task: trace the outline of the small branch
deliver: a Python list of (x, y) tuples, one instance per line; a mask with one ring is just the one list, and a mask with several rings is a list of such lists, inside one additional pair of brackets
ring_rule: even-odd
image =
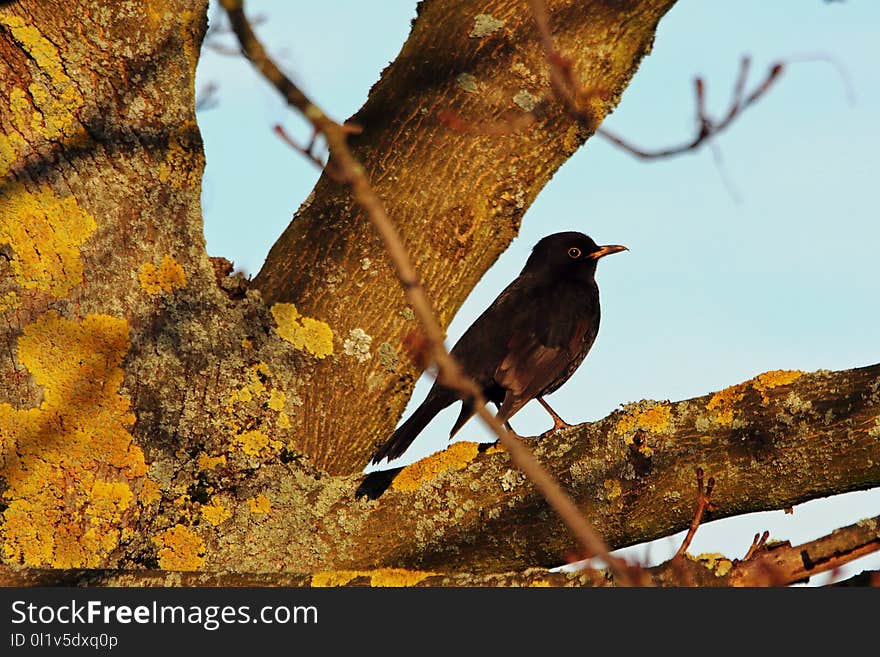
[(575, 77), (571, 59), (557, 52), (550, 30), (546, 6), (543, 0), (530, 0), (531, 9), (548, 64), (551, 88), (556, 98), (570, 115), (585, 127), (606, 139), (620, 148), (641, 159), (653, 159), (669, 157), (695, 150), (731, 125), (743, 111), (762, 97), (770, 89), (784, 69), (784, 63), (778, 61), (772, 65), (765, 77), (752, 92), (746, 95), (746, 88), (751, 59), (747, 56), (743, 57), (738, 78), (734, 86), (733, 98), (723, 119), (716, 122), (707, 113), (705, 103), (705, 82), (699, 77), (695, 79), (695, 94), (697, 113), (697, 132), (691, 140), (681, 145), (652, 151), (640, 148), (604, 128), (596, 127), (594, 114), (587, 109), (585, 100), (594, 94), (584, 93)]
[(203, 85), (198, 91), (196, 95), (195, 108), (196, 112), (212, 109), (217, 106), (219, 101), (218, 97), (219, 85), (215, 82), (211, 81)]
[(741, 561), (749, 561), (760, 550), (765, 547), (770, 535), (770, 532), (766, 530), (761, 534), (756, 533), (749, 549)]
[(714, 477), (710, 477), (706, 486), (704, 488), (704, 470), (699, 466), (696, 470), (696, 475), (698, 492), (697, 497), (697, 505), (694, 517), (683, 542), (674, 556), (679, 557), (685, 554), (692, 541), (701, 522), (704, 514), (707, 510), (712, 510), (710, 499), (715, 483)]
[(734, 88), (733, 98), (723, 119), (717, 122), (707, 115), (705, 107), (703, 78), (697, 78), (694, 83), (697, 90), (697, 132), (691, 140), (679, 145), (652, 151), (646, 150), (636, 146), (604, 128), (597, 128), (596, 133), (640, 159), (655, 159), (673, 156), (695, 150), (729, 127), (743, 111), (767, 93), (784, 69), (784, 64), (780, 62), (774, 63), (761, 83), (749, 94), (745, 96), (745, 87), (751, 59), (746, 55), (741, 62), (740, 73)]
[(326, 170), (328, 174), (335, 180), (342, 182), (340, 176), (329, 169), (328, 164), (318, 156), (315, 150), (317, 137), (319, 133), (313, 130), (311, 137), (306, 146), (301, 146), (292, 138), (291, 138), (280, 124), (276, 124), (273, 128), (274, 133), (291, 148), (305, 157), (322, 170)]
[(509, 454), (512, 462), (534, 483), (586, 550), (604, 561), (614, 573), (620, 584), (632, 583), (630, 569), (624, 561), (610, 555), (608, 548), (556, 481), (534, 457), (521, 441), (509, 434), (497, 417), (488, 411), (481, 389), (463, 373), (460, 366), (445, 349), (443, 331), (426, 296), (403, 244), (382, 202), (373, 189), (363, 167), (354, 157), (347, 145), (348, 130), (331, 119), (300, 90), (277, 66), (268, 56), (244, 14), (242, 0), (220, 0), (245, 55), (263, 76), (267, 78), (285, 98), (289, 104), (299, 110), (312, 124), (315, 132), (324, 135), (330, 154), (330, 163), (349, 187), (352, 195), (367, 215), (383, 242), (413, 311), (424, 329), (439, 370), (438, 379), (442, 384), (455, 390), (464, 399), (473, 399), (478, 415), (489, 425)]
[(831, 534), (798, 546), (792, 546), (787, 542), (764, 546), (763, 550), (755, 550), (749, 559), (734, 564), (729, 576), (729, 583), (733, 586), (750, 586), (781, 585), (803, 581), (816, 574), (836, 569), (854, 560), (880, 550), (880, 515), (837, 530)]

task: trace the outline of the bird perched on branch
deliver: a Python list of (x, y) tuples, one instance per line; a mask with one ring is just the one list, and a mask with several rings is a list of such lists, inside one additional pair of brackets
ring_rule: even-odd
[[(569, 379), (587, 355), (598, 333), (600, 318), (599, 291), (594, 277), (599, 258), (627, 249), (619, 245), (598, 246), (590, 237), (578, 232), (561, 232), (544, 237), (534, 247), (521, 273), (472, 324), (453, 347), (451, 353), (461, 365), (464, 373), (480, 386), (486, 399), (498, 407), (498, 417), (505, 423), (532, 399), (537, 399), (554, 419), (554, 430), (570, 426), (552, 410), (543, 397), (555, 391)], [(458, 394), (437, 381), (423, 402), (377, 451), (370, 460), (373, 464), (402, 455), (423, 429), (439, 412), (459, 400)], [(450, 440), (475, 411), (472, 400), (464, 400), (459, 415), (450, 432)]]

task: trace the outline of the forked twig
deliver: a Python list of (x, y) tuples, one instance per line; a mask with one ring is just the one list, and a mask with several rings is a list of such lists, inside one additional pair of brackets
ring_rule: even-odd
[(765, 546), (770, 536), (770, 532), (766, 530), (761, 534), (756, 533), (749, 549), (741, 561), (747, 561), (754, 557), (757, 552)]
[(551, 88), (555, 96), (568, 113), (585, 127), (606, 139), (635, 156), (644, 159), (652, 159), (668, 157), (694, 150), (727, 128), (747, 108), (763, 96), (772, 86), (784, 69), (785, 64), (781, 62), (774, 63), (763, 80), (748, 94), (746, 90), (750, 60), (748, 56), (743, 57), (731, 102), (724, 117), (719, 121), (713, 120), (707, 113), (705, 103), (705, 82), (699, 77), (695, 79), (695, 96), (697, 111), (697, 130), (695, 136), (689, 141), (679, 145), (652, 151), (638, 147), (606, 129), (597, 126), (593, 113), (587, 108), (583, 99), (585, 95), (574, 75), (572, 60), (557, 51), (550, 30), (546, 6), (543, 0), (529, 0), (541, 43), (548, 63)]
[(644, 159), (657, 159), (682, 154), (696, 149), (729, 127), (740, 114), (764, 95), (772, 86), (786, 66), (781, 62), (777, 62), (772, 65), (765, 77), (751, 93), (746, 94), (746, 85), (751, 61), (749, 56), (744, 56), (741, 61), (740, 72), (734, 87), (734, 93), (725, 115), (720, 121), (716, 121), (708, 115), (705, 105), (705, 82), (699, 76), (694, 81), (697, 112), (697, 131), (693, 138), (683, 144), (651, 151), (636, 146), (604, 128), (597, 128), (596, 133), (635, 156)]
[(446, 350), (443, 343), (444, 335), (401, 240), (381, 201), (373, 189), (364, 168), (354, 157), (347, 145), (348, 130), (331, 119), (300, 90), (277, 66), (266, 53), (244, 14), (242, 0), (220, 0), (245, 55), (263, 76), (269, 80), (291, 105), (300, 111), (311, 123), (316, 133), (323, 134), (330, 154), (330, 161), (344, 183), (348, 185), (352, 195), (365, 212), (382, 239), (404, 292), (425, 332), (434, 358), (439, 367), (438, 379), (446, 386), (456, 390), (463, 399), (472, 400), (479, 415), (498, 437), (514, 464), (532, 481), (590, 555), (602, 558), (621, 585), (633, 584), (633, 576), (627, 563), (609, 554), (608, 547), (586, 520), (574, 503), (549, 473), (539, 463), (522, 442), (509, 434), (497, 417), (488, 410), (481, 389), (464, 374), (460, 366)]

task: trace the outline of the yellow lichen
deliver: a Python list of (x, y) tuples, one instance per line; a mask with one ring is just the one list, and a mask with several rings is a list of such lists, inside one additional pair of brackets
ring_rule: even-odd
[[(88, 136), (76, 118), (76, 113), (84, 103), (83, 97), (74, 83), (67, 75), (57, 47), (36, 28), (17, 15), (0, 15), (0, 25), (4, 25), (18, 45), (25, 51), (41, 73), (32, 76), (28, 91), (33, 105), (28, 101), (23, 89), (15, 88), (9, 94), (12, 122), (15, 128), (0, 136), (0, 179), (7, 175), (13, 163), (33, 148), (28, 143), (35, 135), (54, 142), (63, 139), (70, 145), (84, 144)], [(30, 133), (26, 141), (22, 133)]]
[[(201, 167), (193, 166), (192, 155), (183, 145), (177, 134), (172, 134), (169, 139), (164, 161), (160, 162), (157, 170), (159, 180), (164, 183), (171, 181), (172, 185), (178, 188), (192, 187), (197, 185), (201, 178)], [(184, 125), (178, 131), (179, 135), (195, 127), (191, 125)]]
[(128, 431), (134, 421), (127, 398), (118, 393), (124, 374), (120, 366), (129, 345), (127, 321), (104, 315), (89, 315), (82, 321), (66, 320), (51, 310), (26, 327), (18, 341), (18, 359), (43, 391), (40, 407), (19, 410), (0, 402), (0, 463), (6, 484), (0, 536), (4, 558), (27, 565), (66, 568), (102, 566), (119, 541), (119, 525), (133, 511), (134, 491), (147, 486), (145, 456)]
[(788, 385), (802, 376), (804, 372), (793, 370), (774, 370), (760, 374), (752, 380), (754, 389), (761, 393), (763, 404), (767, 404), (770, 400), (765, 391), (784, 385)]
[(253, 400), (253, 395), (249, 387), (245, 385), (237, 391), (236, 401), (249, 402)]
[(662, 432), (669, 428), (671, 420), (671, 407), (667, 404), (660, 404), (647, 409), (637, 409), (629, 412), (620, 419), (614, 429), (614, 433), (621, 435), (629, 434), (638, 429), (657, 434)]
[(181, 265), (176, 262), (172, 256), (165, 254), (158, 268), (153, 263), (146, 263), (142, 265), (138, 273), (138, 277), (141, 286), (149, 295), (156, 295), (164, 293), (169, 293), (179, 288), (185, 287), (187, 283), (186, 275)]
[(205, 545), (203, 540), (188, 527), (178, 524), (158, 534), (153, 540), (159, 549), (158, 556), (159, 567), (164, 570), (198, 570), (204, 563)]
[(283, 411), (286, 403), (286, 395), (284, 391), (276, 389), (272, 389), (268, 402), (268, 407), (273, 410), (278, 411)]
[(286, 413), (282, 411), (278, 414), (277, 423), (278, 428), (283, 429), (290, 429), (291, 425), (290, 419)]
[(217, 499), (213, 499), (210, 504), (201, 506), (201, 511), (202, 517), (206, 519), (212, 526), (217, 526), (226, 520), (232, 517), (233, 513), (232, 511), (224, 506), (221, 501)]
[(373, 570), (349, 570), (327, 571), (317, 573), (312, 576), (311, 587), (334, 587), (345, 586), (358, 577), (370, 577), (370, 587), (409, 587), (417, 584), (426, 578), (438, 574), (433, 572), (409, 570), (400, 568), (382, 568)]
[(607, 496), (609, 500), (612, 500), (619, 497), (622, 493), (622, 489), (620, 481), (613, 479), (609, 479), (604, 481), (604, 486), (607, 492)]
[(20, 304), (20, 299), (15, 291), (9, 291), (0, 296), (0, 313), (4, 312), (9, 309), (17, 308)]
[(715, 393), (708, 403), (706, 407), (710, 414), (710, 418), (719, 425), (730, 425), (733, 421), (735, 404), (743, 398), (745, 390), (745, 384), (738, 384)]
[(535, 580), (528, 586), (533, 587), (551, 587), (551, 583), (545, 579), (538, 579), (540, 580)]
[(5, 177), (15, 162), (34, 149), (30, 144), (35, 136), (54, 141), (62, 140), (73, 146), (84, 143), (88, 139), (85, 130), (77, 121), (76, 114), (83, 104), (83, 97), (78, 88), (67, 75), (58, 50), (53, 43), (44, 37), (37, 28), (18, 16), (0, 15), (0, 25), (6, 26), (13, 38), (39, 69), (39, 73), (33, 74), (26, 94), (22, 88), (13, 88), (9, 95), (9, 101), (14, 129), (0, 135), (0, 178)]
[(260, 493), (256, 497), (247, 499), (250, 512), (256, 514), (268, 514), (271, 509), (271, 504), (269, 498), (264, 495), (265, 494)]
[(267, 389), (264, 381), (268, 379), (271, 375), (271, 371), (266, 363), (260, 362), (250, 366), (247, 371), (247, 380), (244, 386), (239, 390), (238, 397), (240, 401), (250, 401), (255, 398), (259, 398), (266, 393)]
[(474, 442), (461, 441), (452, 444), (445, 450), (426, 457), (404, 468), (394, 479), (391, 485), (393, 489), (403, 491), (415, 491), (425, 482), (431, 480), (444, 471), (464, 469), (477, 455), (479, 444)]
[(334, 571), (322, 571), (314, 574), (311, 579), (311, 586), (315, 588), (336, 587), (344, 586), (357, 577), (363, 575), (367, 575), (368, 571), (342, 570)]
[(318, 358), (323, 358), (333, 353), (333, 332), (329, 325), (322, 321), (307, 317), (301, 315), (294, 304), (286, 303), (276, 303), (271, 307), (271, 312), (277, 324), (276, 330), (283, 339), (293, 344), (295, 348), (307, 351)]
[(729, 573), (733, 566), (732, 561), (720, 553), (704, 553), (696, 556), (686, 555), (692, 560), (702, 565), (713, 572), (718, 577), (722, 577)]
[(197, 456), (197, 466), (200, 471), (207, 472), (215, 469), (219, 466), (225, 466), (227, 461), (225, 455), (221, 455), (213, 457), (203, 452)]
[(773, 370), (761, 374), (748, 381), (729, 387), (714, 394), (705, 408), (710, 412), (710, 418), (719, 425), (731, 425), (734, 420), (735, 405), (742, 400), (750, 385), (761, 394), (762, 404), (770, 402), (766, 392), (779, 386), (790, 384), (804, 374), (800, 371), (786, 370)]
[[(71, 195), (60, 200), (46, 184), (33, 194), (18, 182), (7, 185), (0, 197), (0, 245), (8, 245), (13, 253), (9, 265), (14, 280), (21, 288), (47, 292), (56, 297), (63, 297), (83, 280), (83, 268), (79, 248), (98, 227), (93, 217), (79, 207), (75, 198)], [(9, 307), (17, 307), (21, 299), (15, 292), (7, 292), (2, 302)]]
[(268, 435), (258, 430), (250, 430), (234, 436), (234, 440), (245, 453), (251, 456), (256, 456), (265, 450), (270, 449), (279, 450), (284, 446), (282, 442), (270, 439)]
[(149, 479), (145, 479), (142, 486), (138, 499), (140, 503), (146, 506), (158, 501), (162, 498), (160, 486), (157, 483)]

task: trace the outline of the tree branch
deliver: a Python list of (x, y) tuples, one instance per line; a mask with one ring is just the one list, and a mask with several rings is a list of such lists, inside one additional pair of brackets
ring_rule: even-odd
[[(292, 587), (337, 586), (416, 586), (420, 587), (515, 586), (612, 586), (618, 584), (611, 573), (589, 568), (573, 572), (550, 572), (540, 568), (498, 573), (441, 573), (388, 568), (356, 571), (342, 570), (313, 573), (264, 573), (98, 570), (68, 570), (22, 569), (0, 565), (0, 586), (57, 586), (166, 587), (265, 586)], [(697, 556), (679, 555), (660, 565), (642, 570), (641, 583), (657, 586), (781, 586), (808, 580), (812, 576), (828, 571), (880, 549), (880, 515), (840, 529), (831, 534), (793, 548), (788, 542), (772, 543), (747, 560), (732, 560), (718, 554)]]
[(555, 96), (568, 113), (587, 129), (603, 137), (634, 156), (644, 159), (665, 158), (685, 153), (696, 149), (730, 126), (740, 113), (758, 100), (770, 89), (786, 66), (781, 62), (774, 63), (763, 80), (746, 96), (746, 86), (750, 64), (750, 56), (743, 57), (731, 102), (723, 118), (717, 122), (707, 114), (705, 104), (705, 82), (700, 76), (694, 80), (697, 115), (697, 130), (695, 136), (684, 144), (652, 151), (640, 148), (598, 125), (596, 118), (584, 102), (591, 96), (589, 90), (584, 90), (575, 77), (571, 59), (557, 50), (551, 33), (546, 5), (543, 0), (529, 0), (547, 62), (552, 89)]
[[(627, 405), (600, 421), (559, 432), (534, 442), (535, 454), (563, 484), (599, 533), (614, 549), (663, 537), (688, 528), (693, 518), (693, 472), (699, 466), (716, 481), (709, 520), (758, 511), (788, 508), (815, 498), (880, 486), (880, 365), (839, 372), (769, 372), (716, 393), (678, 402), (643, 402)], [(402, 566), (430, 570), (504, 571), (535, 565), (557, 566), (574, 547), (557, 520), (515, 472), (505, 454), (463, 445), (405, 468), (378, 501), (353, 508), (345, 495), (339, 502), (345, 513), (351, 554), (330, 567)]]

